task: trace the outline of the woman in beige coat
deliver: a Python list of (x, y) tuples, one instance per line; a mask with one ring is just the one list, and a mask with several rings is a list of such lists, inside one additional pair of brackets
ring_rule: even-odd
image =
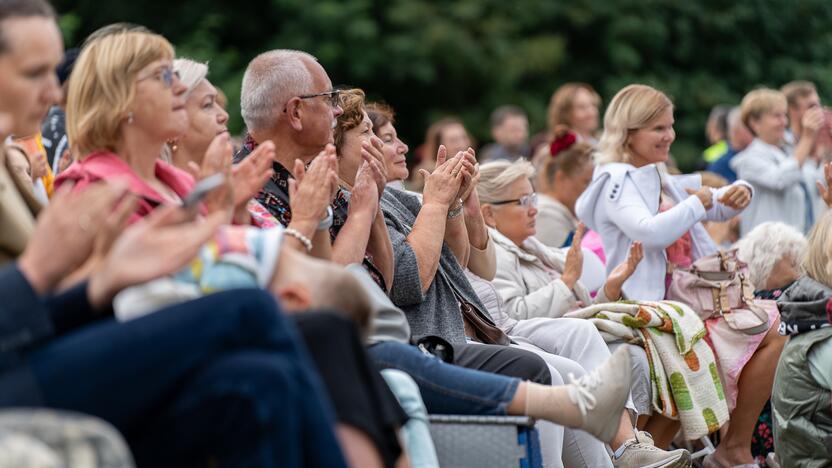
[[(535, 238), (536, 196), (529, 181), (534, 171), (530, 163), (520, 160), (515, 162), (499, 161), (480, 166), (481, 177), (477, 189), (483, 215), (496, 251), (497, 263), (496, 278), (489, 284), (472, 280), (475, 289), (497, 324), (516, 341), (526, 341), (551, 353), (574, 360), (590, 371), (609, 355), (609, 348), (590, 322), (578, 319), (560, 318), (564, 313), (592, 303), (618, 300), (621, 295), (621, 287), (641, 260), (641, 244), (634, 245), (627, 260), (612, 272), (594, 301), (584, 286), (578, 281), (582, 273), (583, 261), (580, 243), (585, 228), (579, 225), (572, 247), (567, 251), (549, 248)], [(683, 450), (667, 452), (653, 446), (651, 438), (645, 433), (634, 434), (626, 414), (622, 418), (618, 435), (612, 443), (614, 466), (689, 466), (689, 454)], [(641, 415), (650, 411), (649, 369), (644, 352), (640, 347), (620, 343), (628, 348), (635, 364), (632, 392), (635, 408)]]

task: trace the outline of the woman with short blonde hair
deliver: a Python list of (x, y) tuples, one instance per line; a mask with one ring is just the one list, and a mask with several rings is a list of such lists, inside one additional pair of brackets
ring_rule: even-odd
[(812, 196), (815, 183), (807, 178), (804, 163), (809, 159), (821, 122), (816, 122), (809, 113), (805, 119), (804, 134), (790, 155), (784, 147), (783, 140), (788, 123), (787, 116), (787, 100), (784, 94), (773, 89), (761, 88), (749, 92), (743, 99), (740, 107), (741, 118), (754, 136), (753, 142), (731, 160), (730, 165), (737, 175), (752, 185), (757, 195), (749, 207), (740, 217), (740, 232), (743, 237), (758, 225), (769, 221), (782, 222), (794, 227), (803, 233), (807, 233), (813, 224), (815, 217)]
[(122, 134), (122, 128), (125, 123), (133, 123), (134, 116), (131, 106), (135, 100), (139, 74), (146, 66), (159, 61), (173, 61), (174, 51), (172, 45), (162, 36), (142, 31), (125, 30), (99, 37), (87, 44), (77, 59), (70, 82), (67, 99), (67, 132), (77, 154), (82, 157), (97, 150), (115, 151)]
[[(161, 204), (180, 204), (195, 185), (194, 176), (183, 170), (186, 166), (200, 179), (220, 172), (226, 174), (224, 187), (212, 192), (198, 208), (203, 215), (211, 211), (227, 211), (236, 222), (244, 224), (253, 221), (247, 209), (248, 202), (266, 180), (261, 177), (244, 177), (245, 171), (231, 171), (231, 147), (225, 125), (227, 114), (218, 109), (213, 125), (196, 125), (197, 129), (191, 128), (186, 87), (173, 67), (174, 49), (165, 38), (140, 27), (118, 25), (103, 28), (91, 36), (77, 59), (68, 91), (67, 106), (67, 130), (78, 160), (58, 177), (56, 185), (71, 181), (78, 192), (96, 181), (115, 178), (127, 179), (137, 199), (137, 208), (130, 220), (134, 222), (148, 214)], [(161, 160), (162, 147), (168, 142), (174, 143), (187, 134), (192, 137), (195, 131), (209, 133), (204, 141), (192, 146), (191, 153), (202, 151), (200, 155), (190, 157), (178, 167)], [(265, 178), (273, 145), (269, 143), (253, 158), (247, 169), (262, 168), (258, 173)], [(197, 77), (203, 72), (197, 63), (188, 73), (197, 88), (206, 81)], [(190, 163), (198, 163), (196, 168), (190, 169)]]
[(787, 107), (787, 101), (785, 96), (782, 92), (771, 89), (761, 88), (752, 91), (746, 94), (743, 99), (740, 106), (741, 118), (742, 122), (752, 131), (752, 134), (756, 134), (751, 127), (750, 122), (758, 120), (766, 113), (774, 111), (778, 109)]

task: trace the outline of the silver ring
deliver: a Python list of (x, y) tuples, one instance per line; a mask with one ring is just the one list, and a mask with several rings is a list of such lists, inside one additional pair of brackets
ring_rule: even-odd
[(79, 216), (78, 221), (79, 228), (83, 231), (89, 233), (92, 229), (90, 216), (84, 213)]

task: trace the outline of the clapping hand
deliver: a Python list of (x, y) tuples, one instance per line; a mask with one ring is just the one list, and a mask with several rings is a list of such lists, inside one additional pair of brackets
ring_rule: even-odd
[(572, 242), (567, 253), (563, 272), (561, 279), (566, 286), (571, 290), (575, 285), (582, 274), (583, 262), (583, 252), (581, 248), (581, 243), (586, 231), (586, 227), (583, 223), (579, 223), (575, 231)]
[(818, 132), (825, 124), (825, 116), (822, 107), (816, 107), (806, 111), (803, 116), (801, 121), (803, 130), (803, 136), (806, 136), (810, 138), (814, 138)]
[(370, 220), (376, 217), (379, 206), (378, 187), (376, 184), (377, 169), (372, 167), (370, 162), (364, 161), (360, 166), (357, 172), (354, 184), (352, 188), (349, 206), (349, 216), (367, 214)]
[(828, 162), (824, 164), (824, 173), (825, 183), (820, 181), (816, 181), (816, 185), (820, 195), (828, 207), (832, 208), (832, 162)]
[(466, 151), (461, 153), (461, 154), (464, 159), (463, 169), (464, 167), (465, 177), (461, 185), (459, 195), (459, 199), (465, 202), (475, 190), (476, 186), (479, 181), (479, 166), (476, 159), (476, 153), (470, 146)]
[(604, 287), (604, 293), (609, 300), (618, 300), (621, 296), (621, 292), (624, 282), (633, 274), (643, 257), (643, 245), (639, 242), (635, 242), (629, 247), (628, 256), (626, 260), (617, 266), (613, 270), (608, 277)]
[(275, 145), (270, 141), (265, 141), (259, 145), (251, 154), (238, 164), (233, 166), (232, 171), (232, 182), (234, 189), (234, 201), (235, 207), (244, 206), (261, 191), (263, 187), (273, 174), (272, 165), (275, 153)]
[(383, 150), (383, 143), (378, 137), (372, 136), (370, 143), (362, 143), (361, 155), (363, 159), (368, 165), (377, 186), (377, 195), (380, 200), (388, 180), (388, 175), (387, 168), (384, 162)]
[(425, 184), (423, 192), (424, 204), (436, 203), (448, 208), (458, 200), (460, 188), (464, 178), (463, 169), (465, 161), (461, 153), (454, 157), (446, 160), (447, 151), (444, 145), (440, 145), (437, 155), (437, 166), (432, 173), (424, 169), (420, 169), (420, 173), (425, 179)]
[(751, 200), (751, 191), (746, 185), (734, 184), (717, 200), (724, 205), (735, 210), (742, 210), (747, 207)]
[[(72, 184), (65, 184), (56, 191), (50, 203), (41, 213), (34, 231), (25, 250), (18, 260), (18, 266), (35, 291), (42, 294), (52, 291), (59, 281), (80, 267), (91, 255), (97, 238), (116, 204), (127, 194), (127, 184), (120, 181), (93, 184), (81, 193), (72, 194)], [(117, 212), (127, 211), (129, 207)]]
[[(304, 234), (311, 235), (320, 220), (324, 218), (328, 207), (332, 202), (338, 189), (337, 162), (334, 145), (328, 144), (324, 150), (312, 160), (308, 168), (304, 168), (303, 161), (296, 159), (293, 174), (294, 178), (289, 180), (289, 193), (293, 224), (297, 221), (306, 225)], [(312, 227), (311, 231), (307, 228), (310, 224)]]
[(188, 163), (188, 167), (194, 179), (198, 181), (217, 173), (222, 173), (226, 176), (224, 184), (207, 195), (203, 202), (210, 212), (225, 212), (229, 222), (235, 207), (234, 188), (231, 175), (232, 167), (232, 156), (233, 148), (230, 142), (230, 136), (226, 133), (218, 134), (213, 140), (206, 151), (201, 166), (192, 161)]

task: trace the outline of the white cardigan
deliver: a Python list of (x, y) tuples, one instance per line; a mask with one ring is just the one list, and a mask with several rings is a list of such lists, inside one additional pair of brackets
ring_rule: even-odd
[[(607, 273), (626, 259), (629, 247), (633, 241), (640, 241), (644, 248), (644, 257), (634, 273), (623, 285), (623, 292), (626, 297), (638, 300), (662, 300), (665, 296), (665, 278), (667, 271), (666, 248), (690, 230), (692, 240), (692, 254), (694, 260), (715, 253), (717, 248), (700, 221), (723, 221), (737, 216), (738, 212), (716, 201), (730, 186), (712, 191), (713, 207), (706, 211), (699, 198), (686, 193), (685, 188), (697, 190), (702, 186), (700, 175), (670, 176), (661, 177), (658, 165), (652, 164), (639, 168), (623, 163), (609, 163), (597, 167), (590, 185), (577, 201), (576, 210), (579, 219), (601, 236), (607, 258)], [(677, 205), (663, 213), (658, 213), (663, 178), (666, 182), (665, 189)], [(742, 180), (734, 183), (752, 188)]]

